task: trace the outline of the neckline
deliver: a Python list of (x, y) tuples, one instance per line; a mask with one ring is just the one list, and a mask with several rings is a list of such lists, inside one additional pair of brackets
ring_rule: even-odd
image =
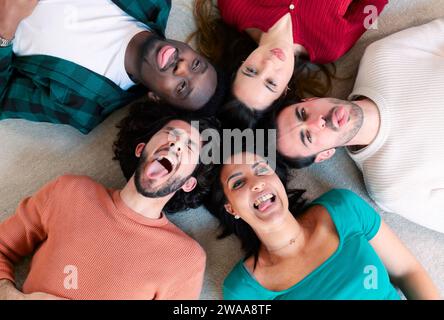
[(353, 100), (354, 97), (363, 96), (372, 101), (376, 106), (378, 110), (380, 118), (380, 124), (379, 129), (374, 140), (370, 144), (363, 148), (357, 151), (353, 151), (347, 147), (345, 148), (350, 157), (355, 161), (362, 161), (374, 155), (384, 144), (389, 134), (390, 128), (390, 114), (388, 109), (387, 111), (386, 103), (383, 97), (370, 87), (362, 87), (355, 91), (349, 96), (349, 100)]
[(120, 195), (120, 190), (113, 190), (112, 196), (114, 203), (119, 213), (121, 213), (131, 220), (139, 224), (155, 227), (160, 227), (166, 225), (169, 221), (166, 216), (162, 211), (160, 219), (151, 219), (144, 216), (134, 211), (126, 205)]
[(338, 254), (342, 251), (343, 243), (344, 242), (343, 235), (338, 227), (338, 224), (336, 220), (335, 214), (331, 214), (335, 211), (327, 204), (318, 202), (319, 198), (310, 203), (311, 204), (307, 207), (307, 211), (314, 206), (318, 205), (324, 208), (327, 212), (331, 218), (335, 227), (339, 240), (338, 246), (333, 254), (329, 256), (326, 260), (314, 269), (308, 274), (299, 281), (293, 285), (286, 289), (278, 291), (271, 290), (263, 286), (249, 271), (245, 265), (244, 260), (240, 261), (241, 266), (241, 270), (245, 275), (251, 279), (256, 287), (260, 290), (265, 291), (274, 295), (282, 295), (287, 293), (302, 285), (310, 279), (312, 278), (334, 260)]

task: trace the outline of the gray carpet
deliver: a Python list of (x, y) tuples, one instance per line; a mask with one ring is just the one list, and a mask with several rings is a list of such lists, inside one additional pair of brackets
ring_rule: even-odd
[[(36, 191), (43, 184), (60, 175), (67, 173), (88, 175), (108, 187), (121, 188), (125, 182), (117, 164), (111, 160), (112, 156), (111, 146), (116, 133), (115, 125), (128, 111), (124, 108), (111, 116), (87, 136), (82, 135), (68, 126), (37, 123), (20, 120), (8, 120), (0, 122), (0, 221), (13, 213), (20, 200)], [(216, 240), (217, 231), (217, 222), (203, 208), (177, 214), (171, 217), (173, 221), (201, 243), (207, 253), (207, 269), (201, 299), (221, 299), (221, 284), (225, 276), (242, 255), (238, 242), (233, 237), (223, 240)], [(392, 0), (378, 21), (378, 29), (368, 31), (351, 51), (337, 63), (339, 75), (353, 75), (365, 48), (371, 42), (402, 29), (427, 22), (444, 15), (444, 0)], [(291, 186), (306, 188), (310, 199), (332, 188), (347, 188), (353, 190), (367, 199), (360, 172), (344, 152), (339, 152), (332, 161), (308, 169), (292, 172)], [(395, 231), (430, 273), (444, 296), (444, 235), (418, 226), (394, 214), (387, 214), (379, 210), (383, 218)], [(167, 30), (168, 37), (181, 40), (193, 29), (193, 24), (191, 11), (193, 0), (173, 0), (173, 7)], [(354, 80), (335, 82), (334, 95), (344, 98), (351, 90)], [(27, 263), (18, 267), (17, 274), (20, 283), (25, 278)]]

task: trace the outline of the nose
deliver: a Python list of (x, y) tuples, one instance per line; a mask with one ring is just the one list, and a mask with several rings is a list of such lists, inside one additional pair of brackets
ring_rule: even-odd
[(176, 69), (174, 70), (174, 74), (177, 76), (185, 77), (188, 75), (189, 71), (188, 65), (186, 61), (182, 59), (179, 59)]
[(263, 67), (262, 74), (267, 74), (268, 71), (274, 71), (272, 70), (278, 71), (278, 69), (276, 69), (273, 62), (271, 58), (268, 58), (263, 61)]
[(311, 119), (307, 121), (307, 125), (309, 126), (310, 130), (316, 132), (316, 131), (320, 131), (324, 129), (326, 125), (326, 122), (322, 115)]
[(251, 190), (255, 192), (259, 192), (263, 190), (265, 186), (265, 182), (261, 181), (255, 181), (257, 182), (253, 183)]
[(182, 152), (182, 148), (180, 144), (176, 142), (171, 142), (170, 145), (170, 150), (171, 152), (175, 152), (176, 154), (180, 154)]

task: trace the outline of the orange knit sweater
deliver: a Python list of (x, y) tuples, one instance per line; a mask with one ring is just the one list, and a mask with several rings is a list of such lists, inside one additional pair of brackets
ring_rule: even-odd
[(205, 254), (199, 244), (170, 222), (165, 215), (156, 220), (146, 218), (127, 207), (121, 199), (118, 191), (108, 190), (99, 184), (86, 177), (72, 176), (63, 176), (45, 186), (33, 196), (22, 201), (15, 214), (0, 224), (0, 279), (8, 279), (14, 281), (13, 265), (23, 257), (35, 251), (28, 276), (23, 287), (23, 293), (43, 292), (70, 299), (195, 299), (199, 297), (202, 285), (205, 266)]

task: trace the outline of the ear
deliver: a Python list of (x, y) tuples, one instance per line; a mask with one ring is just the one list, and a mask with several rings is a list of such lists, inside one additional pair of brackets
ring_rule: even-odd
[(228, 203), (224, 205), (225, 210), (230, 214), (232, 215), (236, 215), (235, 214), (230, 203)]
[(147, 95), (149, 100), (150, 100), (154, 102), (159, 102), (161, 99), (158, 95), (153, 92), (149, 91)]
[(144, 143), (139, 143), (136, 147), (135, 154), (137, 158), (138, 156), (138, 159), (141, 155), (146, 144)]
[(318, 98), (320, 97), (309, 97), (311, 98), (305, 98), (301, 100), (304, 102), (320, 99)]
[(194, 177), (190, 177), (185, 183), (182, 187), (182, 190), (187, 193), (192, 191), (197, 185), (197, 179)]
[(326, 150), (317, 154), (315, 159), (315, 163), (319, 163), (329, 159), (335, 154), (336, 149), (332, 148), (333, 149)]

